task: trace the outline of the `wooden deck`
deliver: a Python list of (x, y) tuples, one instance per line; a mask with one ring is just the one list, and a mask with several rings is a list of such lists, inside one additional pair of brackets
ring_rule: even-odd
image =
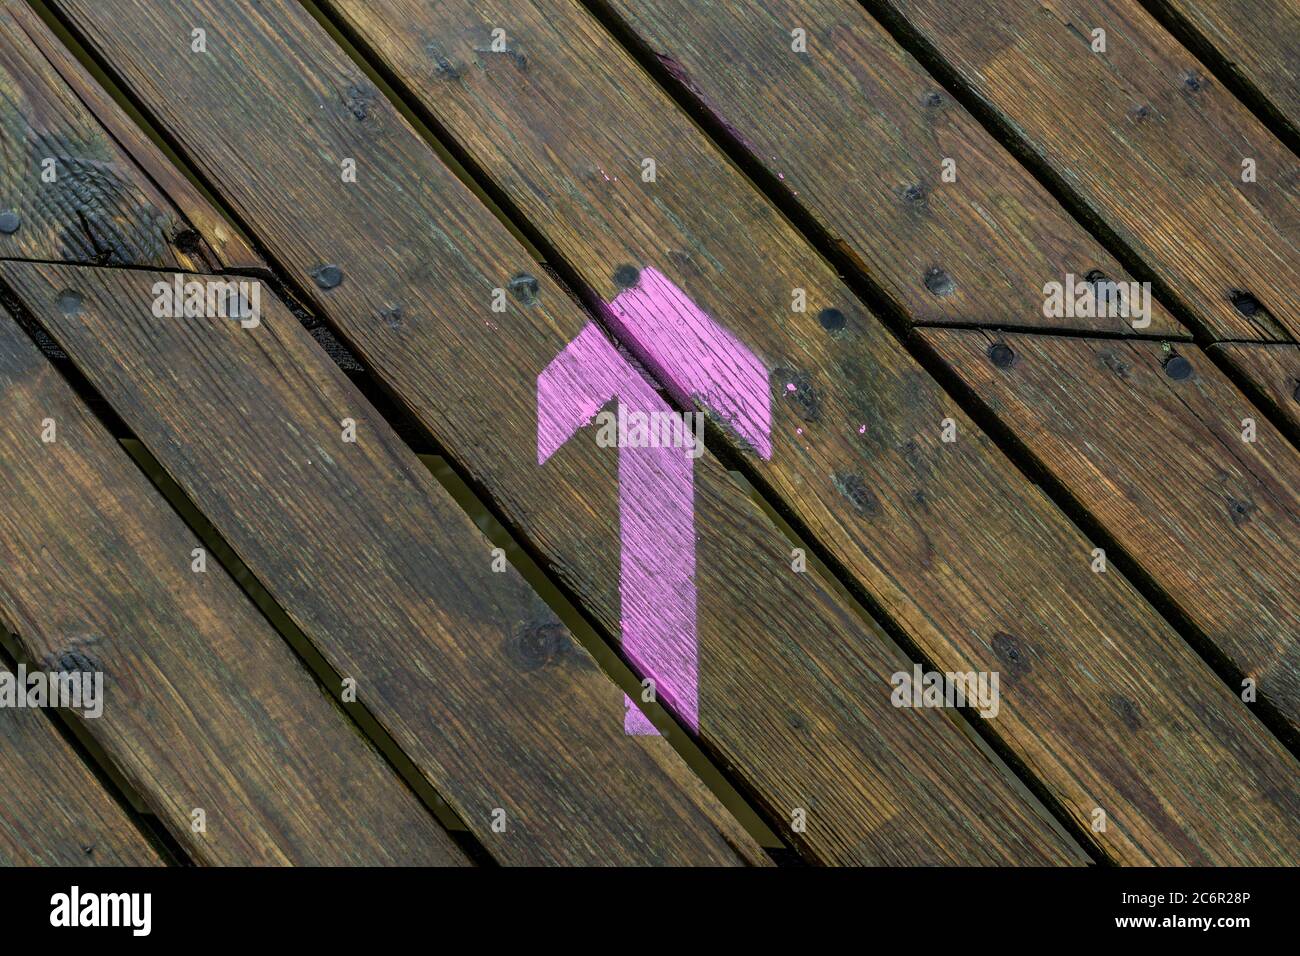
[[(513, 0), (490, 9), (472, 0), (0, 0), (0, 675), (44, 671), (103, 677), (102, 714), (0, 705), (0, 863), (29, 864), (1298, 865), (1300, 850), (1300, 0), (1043, 0)], [(993, 706), (899, 706), (898, 674), (995, 676)], [(593, 417), (621, 406), (667, 416), (684, 448), (602, 447)], [(176, 318), (156, 303), (187, 284), (219, 293)], [(214, 316), (224, 281), (253, 291), (255, 312)], [(704, 448), (683, 429), (706, 418)]]

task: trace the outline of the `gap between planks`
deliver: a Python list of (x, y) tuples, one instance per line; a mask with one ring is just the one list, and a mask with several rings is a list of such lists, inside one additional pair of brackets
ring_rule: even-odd
[(298, 286), (294, 285), (296, 286), (291, 286), (295, 288), (293, 289), (298, 289)]
[[(72, 361), (58, 362), (46, 356), (88, 409), (116, 438), (125, 452), (226, 573), (236, 582), (323, 690), (376, 748), (382, 757), (474, 863), (489, 866), (500, 865), (361, 700), (344, 704), (331, 689), (340, 686), (342, 676), (300, 629), (219, 532)], [(546, 575), (442, 456), (423, 453), (408, 444), (429, 472), (494, 545), (504, 548), (507, 560), (595, 658), (605, 674), (627, 694), (637, 694), (641, 685), (626, 663), (597, 635), (594, 627)], [(792, 853), (725, 775), (715, 767), (660, 703), (642, 705), (649, 720), (670, 739), (688, 767), (765, 849), (777, 859)], [(50, 334), (1, 279), (0, 296), (30, 338), (34, 328)], [(99, 761), (141, 813), (145, 804), (115, 772), (106, 757)], [(364, 395), (387, 420), (392, 404), (381, 394), (381, 405)], [(98, 747), (72, 724), (68, 725), (93, 753)], [(184, 852), (167, 841), (168, 850), (188, 865)], [(396, 431), (405, 425), (389, 421)]]
[[(341, 685), (341, 677), (322, 657), (179, 486), (169, 476), (146, 447), (71, 359), (56, 360), (41, 352), (45, 360), (51, 364), (93, 418), (101, 424), (136, 467), (227, 574), (249, 598), (274, 631), (286, 642), (323, 692), (357, 728), (471, 860), (482, 866), (496, 863), (450, 807), (416, 769), (412, 760), (400, 749), (360, 700), (346, 706), (331, 689)], [(123, 795), (136, 813), (155, 820), (143, 798), (117, 771), (104, 750), (75, 722), (62, 718), (62, 723)], [(4, 280), (0, 278), (0, 302), (39, 350), (41, 344), (34, 331), (55, 339)], [(196, 865), (180, 845), (158, 823), (150, 829), (182, 865)], [(10, 656), (17, 657), (17, 646), (7, 646)], [(139, 268), (126, 271), (159, 271)], [(7, 644), (12, 638), (4, 631)]]
[[(986, 419), (980, 425), (999, 442), (1005, 442), (1017, 450), (1017, 456), (1023, 456), (1027, 476), (1052, 496), (1085, 533), (1104, 550), (1108, 563), (1130, 580), (1139, 591), (1175, 628), (1180, 635), (1233, 694), (1240, 694), (1244, 678), (1251, 676), (1222, 649), (1156, 578), (1155, 574), (1145, 569), (1061, 479), (1057, 477), (1030, 446), (1024, 442), (1011, 426), (1004, 423), (987, 401), (954, 369), (954, 387), (967, 393), (971, 402)], [(1261, 698), (1254, 701), (1248, 710), (1300, 761), (1300, 735), (1274, 704)], [(1074, 340), (1119, 341), (1143, 341), (1133, 337), (1109, 336), (1051, 335), (1041, 330), (1033, 336), (1038, 340), (1056, 338)], [(938, 327), (938, 331), (971, 332), (983, 333), (991, 344), (1000, 340), (996, 330), (984, 328), (965, 329), (949, 326)], [(939, 349), (918, 337), (919, 347), (933, 352), (940, 362)], [(1198, 355), (1210, 358), (1198, 348)]]
[[(169, 475), (139, 438), (129, 434), (118, 439), (120, 445), (222, 568), (237, 583), (282, 639), (292, 647), (302, 664), (316, 679), (318, 684), (347, 714), (382, 755), (444, 828), (453, 833), (471, 858), (481, 864), (492, 860), (485, 850), (470, 834), (468, 828), (453, 809), (419, 773), (412, 762), (374, 717), (364, 701), (343, 702), (330, 690), (341, 685), (343, 675), (333, 668), (289, 617), (193, 502)], [(85, 384), (93, 393), (93, 385)]]
[[(53, 732), (68, 745), (69, 749), (97, 782), (108, 799), (119, 807), (144, 840), (168, 866), (194, 866), (194, 862), (149, 809), (146, 802), (117, 769), (105, 751), (86, 730), (60, 710), (41, 709), (41, 720), (47, 720)], [(0, 670), (16, 671), (19, 663), (25, 664), (29, 672), (39, 669), (39, 665), (22, 653), (13, 636), (4, 625), (0, 623)]]
[[(847, 245), (836, 241), (786, 188), (739, 143), (723, 122), (681, 85), (602, 0), (578, 0), (674, 102), (841, 277), (850, 290), (879, 317), (898, 342), (987, 435), (1023, 476), (1040, 488), (1083, 534), (1116, 557), (1113, 565), (1131, 581), (1138, 593), (1168, 621), (1178, 635), (1235, 695), (1240, 685), (1238, 672), (1158, 584), (1061, 482), (1049, 473), (1024, 444), (913, 329), (930, 328), (933, 323), (911, 323), (904, 312), (872, 278)], [(477, 195), (489, 194), (488, 208), (515, 234), (525, 234), (529, 248), (540, 250), (543, 264), (555, 271), (612, 340), (620, 339), (601, 319), (600, 297), (493, 181), (363, 41), (316, 4), (303, 0), (303, 5), (332, 34), (341, 47), (407, 117), (418, 116), (416, 128), (440, 156), (451, 153), (456, 162), (450, 165)], [(908, 657), (936, 670), (933, 664), (870, 594), (858, 587), (847, 570), (799, 519), (774, 505), (776, 494), (748, 462), (728, 449), (711, 421), (707, 427), (706, 444), (722, 463), (742, 477), (768, 515), (779, 515), (859, 607), (876, 620)], [(1209, 336), (1172, 337), (1167, 335), (1016, 327), (1011, 324), (944, 324), (940, 328), (1092, 339), (1139, 340), (1207, 347), (1217, 343)], [(1017, 759), (990, 736), (984, 740), (1061, 821), (1052, 799)], [(1300, 741), (1267, 704), (1254, 711), (1263, 724), (1299, 760)], [(1300, 448), (1300, 435), (1283, 416), (1264, 406), (1264, 417)], [(1147, 270), (1137, 270), (1090, 227), (1089, 231), (1136, 277), (1162, 288)], [(1253, 394), (1225, 360), (1207, 352), (1207, 357), (1246, 396)], [(1074, 218), (1089, 226), (1077, 210), (1054, 195)], [(1187, 329), (1196, 328), (1180, 312), (1171, 310)], [(986, 738), (980, 721), (969, 722), (975, 733)], [(1174, 297), (1167, 292), (1160, 297), (1167, 308)], [(664, 397), (679, 412), (684, 409), (670, 396)], [(1018, 159), (1019, 153), (999, 137)]]
[[(351, 369), (329, 349), (325, 350), (427, 468), (430, 449), (447, 467), (429, 470), (463, 510), (481, 527), (485, 518), (507, 544), (507, 561), (526, 579), (600, 665), (606, 676), (630, 695), (640, 690), (640, 683), (611, 640), (603, 639), (593, 624), (576, 608), (575, 597), (549, 576), (486, 506), (424, 427), (402, 411), (401, 402), (369, 374), (357, 375), (361, 362)], [(299, 317), (308, 328), (331, 328), (302, 304), (308, 298), (249, 237), (250, 233), (149, 118), (51, 9), (39, 0), (26, 0), (137, 126), (268, 265), (266, 270), (243, 267), (218, 269), (214, 275), (260, 279)], [(138, 466), (200, 538), (210, 535), (233, 564), (218, 558), (318, 680), (326, 681), (335, 675), (318, 672), (309, 659), (319, 656), (284, 613), (203, 518), (197, 526), (189, 517), (202, 515), (180, 490), (154, 479), (162, 470), (115, 413), (105, 424), (113, 434), (131, 443), (158, 472), (154, 472), (133, 452)], [(790, 851), (737, 785), (707, 757), (692, 737), (683, 731), (666, 735), (674, 749), (703, 784), (762, 846), (781, 855)], [(350, 714), (375, 746), (397, 768), (398, 761), (414, 773), (413, 764), (358, 701), (363, 716)], [(399, 768), (399, 774), (455, 837), (469, 832), (441, 797)], [(644, 705), (648, 717), (661, 731), (680, 727), (662, 703)], [(157, 273), (157, 266), (111, 263), (92, 267)], [(474, 183), (447, 152), (435, 146), (435, 151), (466, 183)], [(107, 403), (86, 383), (95, 400), (86, 403), (102, 422)], [(510, 221), (476, 188), (479, 198), (508, 226)], [(56, 260), (0, 259), (35, 264), (76, 264)], [(515, 234), (540, 264), (542, 257), (523, 235)], [(421, 130), (426, 142), (437, 145), (437, 139)], [(419, 119), (408, 114), (407, 119), (419, 130)], [(165, 271), (196, 275), (182, 268)], [(55, 362), (66, 379), (69, 370)], [(480, 848), (476, 860), (487, 853)]]
[(1152, 17), (1211, 70), (1214, 75), (1237, 99), (1241, 101), (1272, 134), (1295, 154), (1300, 157), (1300, 130), (1250, 77), (1245, 70), (1239, 69), (1229, 55), (1231, 51), (1220, 51), (1206, 35), (1198, 29), (1188, 17), (1166, 0), (1137, 0)]
[[(1176, 345), (1181, 341), (1196, 348), (1299, 450), (1300, 430), (1270, 402), (1260, 400), (1260, 389), (1211, 347), (1230, 341), (1194, 331), (1190, 339), (1148, 334), (1017, 326), (1013, 324), (910, 322), (905, 312), (869, 274), (847, 244), (837, 241), (770, 170), (755, 158), (717, 114), (693, 94), (603, 0), (578, 0), (688, 117), (692, 119), (762, 195), (772, 202), (805, 238), (841, 275), (845, 283), (883, 322), (905, 348), (994, 442), (1023, 475), (1043, 490), (1083, 533), (1117, 559), (1113, 563), (1235, 695), (1241, 686), (1241, 673), (1129, 552), (1058, 478), (1039, 462), (1033, 452), (917, 332), (930, 328), (1078, 339), (1151, 341)], [(918, 50), (908, 45), (874, 9), (876, 0), (859, 0), (869, 13), (884, 25), (896, 42), (911, 54), (1016, 157), (1023, 160), (1010, 133), (1004, 137), (960, 92), (959, 81), (951, 82)], [(1292, 754), (1300, 760), (1300, 738), (1271, 704), (1260, 702), (1251, 710)], [(1091, 213), (1074, 208), (1043, 182), (1048, 191), (1137, 277), (1145, 279), (1149, 270), (1139, 270), (1088, 225)], [(869, 596), (855, 594), (850, 577), (829, 554), (824, 555), (839, 582), (846, 583), (859, 599), (870, 602)], [(1187, 330), (1200, 328), (1181, 307), (1170, 310)], [(761, 488), (761, 480), (740, 460), (736, 466)], [(1288, 346), (1291, 342), (1254, 342), (1248, 344)], [(1175, 298), (1166, 293), (1161, 302), (1168, 308)], [(1023, 163), (1042, 182), (1031, 163)]]
[[(42, 0), (16, 0), (30, 7), (62, 45), (65, 52), (90, 74), (92, 80), (126, 115), (126, 119), (162, 153), (162, 161), (181, 174), (211, 208), (221, 209), (216, 198), (179, 158), (172, 144), (155, 132), (131, 100), (120, 95), (110, 76), (93, 57), (89, 56), (73, 34)], [(97, 122), (100, 127), (134, 163), (138, 171), (164, 196), (170, 196), (170, 189), (150, 172), (148, 163), (139, 162), (134, 149), (116, 135), (111, 125), (103, 122), (95, 105), (85, 99), (78, 84), (63, 76), (65, 86)], [(238, 224), (227, 219), (226, 224), (234, 230), (236, 239), (257, 256), (262, 252)], [(190, 226), (203, 235), (186, 214), (187, 210), (178, 204), (177, 210)], [(220, 254), (213, 266), (222, 265)]]
[[(424, 141), (543, 267), (558, 277), (561, 285), (608, 338), (622, 348), (624, 344), (603, 319), (600, 297), (545, 237), (429, 112), (409, 95), (403, 82), (345, 25), (310, 0), (298, 1), (408, 121)], [(716, 423), (706, 418), (705, 446), (727, 468), (729, 476), (756, 502), (777, 530), (808, 553), (827, 573), (827, 578), (848, 600), (855, 613), (883, 628), (897, 649), (912, 662), (934, 671), (941, 670), (906, 634), (876, 599), (857, 585), (835, 557), (794, 514), (786, 514), (777, 503), (778, 498), (751, 466), (729, 448)], [(1099, 852), (1076, 831), (1071, 819), (1014, 754), (994, 738), (966, 707), (953, 723), (989, 757), (995, 759), (1013, 785), (1023, 793), (1033, 796), (1048, 819), (1096, 862), (1103, 862)], [(687, 411), (666, 388), (660, 396), (678, 413)], [(814, 249), (840, 274), (845, 271), (815, 243)], [(642, 372), (659, 386), (663, 385), (647, 367)], [(688, 118), (695, 119), (691, 111), (677, 103)], [(737, 158), (724, 148), (724, 153), (738, 165)], [(855, 287), (853, 291), (875, 308)], [(697, 122), (706, 137), (710, 132)]]
[[(1232, 365), (1210, 351), (1212, 346), (1227, 341), (1214, 336), (1191, 308), (1102, 217), (1093, 211), (1030, 145), (1022, 141), (1005, 117), (975, 91), (933, 46), (906, 19), (889, 0), (855, 0), (859, 5), (909, 54), (1018, 161), (1065, 210), (1137, 280), (1150, 283), (1153, 296), (1177, 321), (1192, 332), (1192, 339), (1238, 390), (1249, 397), (1258, 393), (1258, 388)], [(1300, 430), (1266, 403), (1262, 407), (1263, 416), (1300, 449)], [(645, 60), (644, 52), (636, 47), (637, 39), (624, 42), (647, 70), (664, 84), (664, 79)], [(730, 142), (726, 135), (719, 143), (731, 156), (733, 149), (743, 153), (743, 148)], [(590, 8), (606, 9), (603, 0), (579, 0)], [(666, 89), (677, 99), (674, 79), (668, 77)], [(607, 16), (618, 23), (620, 40), (625, 28), (611, 11)], [(1255, 344), (1295, 344), (1290, 339)]]

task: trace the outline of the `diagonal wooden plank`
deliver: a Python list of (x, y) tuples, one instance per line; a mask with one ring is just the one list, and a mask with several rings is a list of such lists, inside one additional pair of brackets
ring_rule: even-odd
[(920, 333), (993, 411), (1019, 434), (1035, 436), (1028, 450), (1103, 524), (1240, 674), (1253, 679), (1258, 700), (1273, 705), (1294, 733), (1300, 732), (1300, 455), (1231, 384), (1200, 349), (1184, 345), (1174, 351), (1158, 343), (927, 329)]
[[(898, 255), (899, 236), (917, 257), (939, 247), (943, 271), (955, 281), (951, 300), (963, 296), (964, 275), (974, 280), (976, 296), (995, 291), (997, 301), (966, 304), (951, 321), (907, 304), (906, 320), (938, 325), (948, 321), (1007, 329), (1023, 326), (1130, 330), (1131, 318), (1038, 318), (1049, 302), (1044, 285), (1073, 280), (1084, 288), (1095, 270), (1112, 279), (1128, 280), (1092, 266), (1071, 242), (1057, 255), (1055, 235), (1078, 233), (1079, 227), (1060, 225), (1061, 210), (1040, 189), (1024, 184), (1028, 174), (853, 0), (700, 5), (667, 0), (630, 4), (622, 0), (597, 1), (635, 42), (648, 49), (682, 82), (709, 116), (790, 192), (790, 200), (879, 280), (881, 264)], [(1153, 300), (1148, 337), (1181, 329)], [(880, 188), (880, 177), (861, 176), (863, 168), (880, 170), (885, 178), (905, 169), (914, 182), (894, 190)], [(815, 41), (805, 55), (791, 52), (791, 29), (801, 29)], [(943, 162), (951, 158), (960, 174), (951, 183), (943, 181)], [(982, 268), (967, 246), (996, 253)], [(1236, 373), (1262, 387), (1249, 364)], [(1008, 239), (1031, 242), (1032, 250), (1009, 245)]]
[(257, 268), (263, 263), (100, 89), (23, 0), (4, 0), (0, 5), (0, 256), (210, 270), (226, 267)]
[[(45, 716), (33, 710), (0, 707), (0, 866), (158, 866), (163, 862), (114, 799), (109, 795)], [(0, 663), (0, 672), (15, 680), (18, 675)]]
[[(104, 674), (102, 716), (82, 719), (86, 729), (188, 854), (198, 862), (232, 864), (446, 864), (467, 862), (451, 840), (321, 689), (221, 568), (192, 572), (196, 539), (13, 320), (0, 318), (0, 617), (29, 660), (53, 668), (74, 667)], [(194, 810), (203, 810), (204, 831), (195, 831)]]
[[(699, 227), (667, 248), (692, 251), (696, 270), (678, 278), (711, 315), (733, 319), (734, 302), (769, 303), (753, 313), (787, 311), (793, 275), (809, 290), (810, 308), (835, 307), (843, 318), (789, 335), (780, 324), (746, 320), (741, 333), (774, 374), (777, 448), (767, 479), (921, 645), (945, 670), (1016, 671), (1019, 687), (990, 726), (1107, 855), (1125, 860), (1217, 861), (1296, 857), (1295, 826), (1274, 782), (1295, 772), (1291, 758), (1118, 575), (1094, 575), (1087, 568), (1091, 544), (1010, 467), (854, 301), (823, 263), (711, 152), (692, 159), (715, 180), (689, 190), (671, 208)], [(70, 0), (60, 4), (243, 217), (298, 277), (314, 273), (318, 301), (378, 371), (559, 568), (560, 575), (612, 629), (617, 621), (610, 553), (592, 543), (614, 540), (607, 506), (586, 525), (574, 492), (555, 489), (555, 472), (527, 462), (533, 439), (530, 375), (492, 375), (496, 368), (539, 370), (580, 330), (581, 320), (542, 283), (525, 282), (502, 335), (489, 291), (529, 268), (525, 256), (422, 151), (393, 109), (292, 7), (193, 3), (181, 8), (125, 3), (108, 8)], [(519, 50), (484, 60), (500, 84), (519, 83), (530, 57)], [(1151, 719), (1157, 734), (1135, 736), (1108, 701), (1116, 691)], [(201, 20), (214, 40), (206, 56), (192, 57), (181, 40)], [(736, 194), (751, 196), (721, 220), (697, 196)], [(334, 183), (339, 159), (364, 158), (366, 172), (353, 183)], [(722, 711), (739, 740), (753, 741), (754, 714)], [(424, 364), (434, 355), (455, 355), (455, 376), (428, 375)], [(232, 147), (248, 113), (259, 116), (260, 136)], [(312, 202), (289, 201), (303, 178), (308, 169)], [(616, 234), (637, 242), (639, 222), (625, 216)], [(482, 310), (476, 321), (438, 321), (475, 305)], [(945, 417), (966, 440), (941, 442)], [(1091, 834), (1097, 808), (1117, 823)], [(621, 260), (646, 264), (638, 247), (625, 246)], [(591, 186), (603, 181), (595, 155), (586, 171)], [(1239, 765), (1230, 785), (1212, 766)], [(474, 43), (490, 43), (491, 26), (481, 22)], [(714, 604), (735, 621), (739, 601)], [(706, 255), (733, 261), (730, 269), (714, 269)], [(635, 268), (618, 275), (640, 292)], [(381, 313), (401, 306), (398, 328)], [(270, 68), (275, 79), (242, 82)], [(510, 105), (522, 117), (529, 95)], [(737, 219), (748, 242), (735, 243)]]
[(1284, 419), (1300, 433), (1300, 344), (1217, 343), (1209, 348), (1210, 353), (1222, 356), (1228, 363), (1258, 386), (1264, 395), (1278, 410)]
[[(1018, 168), (1004, 152), (995, 167), (981, 161), (987, 149), (966, 150), (963, 144), (989, 137), (945, 94), (917, 95), (931, 80), (853, 0), (698, 5), (665, 0), (634, 4), (609, 0), (626, 27), (659, 58), (758, 160), (776, 171), (823, 228), (847, 240), (873, 266), (901, 235), (922, 248), (934, 244), (910, 235), (906, 218), (940, 229), (956, 243), (971, 242), (1038, 269), (1016, 274), (1021, 309), (997, 282), (980, 287), (1000, 293), (1012, 309), (997, 316), (974, 312), (965, 322), (1013, 327), (1044, 302), (1041, 285), (1053, 277), (1040, 256), (1016, 256), (1016, 250), (953, 219), (940, 193), (951, 189), (968, 200), (975, 219), (1020, 206), (990, 200), (981, 179), (1015, 183)], [(1190, 469), (1171, 469), (1168, 458), (1134, 457), (1129, 431), (1103, 431), (1124, 421), (1108, 406), (1141, 397), (1152, 421), (1179, 430), (1171, 449), (1189, 449), (1195, 463), (1207, 449), (1224, 457), (1224, 446), (1168, 392), (1131, 394), (1112, 387), (1095, 396), (1087, 386), (1115, 383), (1079, 360), (1111, 345), (1053, 340), (1054, 350), (1024, 372), (1032, 384), (996, 375), (977, 335), (920, 332), (938, 351), (968, 384), (1012, 388), (1015, 401), (987, 401), (1000, 420), (1049, 463), (1056, 477), (1177, 599), (1235, 666), (1253, 674), (1270, 671), (1271, 694), (1264, 695), (1294, 724), (1300, 708), (1293, 640), (1297, 614), (1285, 575), (1295, 555), (1275, 553), (1291, 547), (1292, 527), (1253, 528), (1265, 543), (1220, 537), (1211, 529), (1225, 513), (1207, 483), (1203, 494)], [(860, 174), (865, 169), (892, 171), (909, 163), (927, 165), (935, 175), (918, 184), (922, 197), (898, 196)], [(1237, 418), (1261, 418), (1208, 362), (1202, 376), (1224, 414), (1237, 407)], [(1290, 448), (1264, 445), (1275, 474), (1300, 473)], [(938, 174), (944, 155), (957, 156), (958, 182), (945, 185)], [(807, 56), (791, 52), (791, 23), (813, 40)], [(1262, 609), (1254, 604), (1259, 592), (1239, 589), (1240, 580), (1259, 579), (1271, 596)], [(1290, 503), (1268, 498), (1284, 524), (1291, 518)], [(362, 32), (377, 42), (377, 18), (371, 14)], [(1088, 267), (1076, 261), (1056, 274), (1073, 271), (1082, 279)], [(459, 117), (447, 122), (459, 132), (473, 128)], [(1053, 400), (1059, 391), (1075, 403), (1065, 408)], [(1190, 566), (1200, 570), (1195, 586), (1185, 573)], [(1266, 499), (1275, 490), (1266, 485), (1253, 496)], [(1155, 345), (1133, 347), (1140, 354), (1160, 351)], [(385, 49), (394, 49), (400, 41), (384, 39)], [(1161, 466), (1178, 480), (1165, 480)]]
[[(1300, 161), (1134, 0), (994, 0), (976, 5), (941, 0), (865, 0), (868, 9), (898, 16), (898, 28), (934, 53), (949, 71), (991, 110), (1004, 131), (1144, 263), (1212, 338), (1269, 341), (1294, 340), (1300, 331)], [(1105, 53), (1093, 52), (1093, 30), (1105, 30)], [(1247, 161), (1253, 161), (1254, 181), (1245, 181)]]
[[(209, 4), (181, 7), (122, 5), (111, 11), (128, 49), (135, 38), (181, 37), (140, 59), (151, 79), (137, 85), (180, 144), (299, 278), (309, 276), (321, 306), (349, 336), (385, 383), (409, 406), (608, 633), (620, 632), (618, 463), (613, 453), (575, 439), (537, 465), (537, 378), (588, 321), (550, 280), (528, 276), (536, 263), (432, 154), (392, 108), (299, 8)], [(788, 838), (820, 860), (866, 862), (1073, 862), (1079, 857), (944, 714), (891, 707), (889, 677), (910, 663), (814, 572), (794, 573), (790, 544), (707, 453), (695, 466), (697, 630), (701, 668), (700, 739), (773, 816)], [(187, 38), (197, 22), (208, 30), (210, 60), (191, 60)], [(512, 288), (507, 313), (492, 312), (493, 288)], [(200, 111), (170, 109), (179, 83)], [(339, 181), (343, 158), (358, 159), (357, 183)], [(246, 116), (259, 115), (259, 136), (247, 138)], [(794, 830), (795, 810), (809, 817), (805, 831)]]
[[(1130, 333), (1132, 320), (1118, 316), (1044, 315), (1043, 284), (1098, 273), (1121, 283), (1132, 278), (961, 105), (852, 0), (741, 0), (711, 5), (681, 0), (610, 0), (595, 5), (606, 9), (692, 93), (710, 121), (729, 132), (776, 183), (875, 282), (911, 323), (1099, 330)], [(368, 37), (397, 53), (402, 44), (381, 34), (381, 18), (361, 3), (342, 0), (337, 6), (353, 13)], [(1143, 334), (1182, 337), (1188, 332), (1157, 303), (1152, 303)]]
[[(287, 310), (264, 299), (261, 324), (252, 329), (227, 320), (153, 317), (154, 283), (173, 281), (167, 274), (3, 263), (2, 275), (335, 669), (356, 682), (356, 693), (495, 857), (509, 863), (733, 863), (762, 853), (696, 780), (665, 740), (624, 735), (621, 694), (513, 568), (493, 568), (492, 546)], [(59, 307), (70, 288), (82, 299), (74, 311)]]
[[(397, 76), (595, 292), (612, 303), (604, 310), (611, 325), (688, 405), (699, 396), (686, 374), (702, 322), (719, 320), (773, 369), (774, 440), (770, 463), (743, 441), (731, 442), (765, 486), (832, 551), (862, 589), (874, 595), (929, 658), (946, 669), (999, 671), (1010, 676), (1003, 713), (987, 725), (1113, 859), (1176, 861), (1245, 858), (1254, 855), (1289, 812), (1276, 782), (1294, 776), (1294, 762), (1121, 576), (1090, 572), (1092, 544), (1021, 477), (849, 293), (823, 261), (674, 109), (606, 35), (571, 2), (515, 7), (505, 27), (462, 3), (339, 6), (361, 37), (372, 36)], [(1249, 764), (1254, 796), (1244, 801), (1207, 768), (1225, 759)], [(1125, 831), (1091, 832), (1097, 809), (1125, 822)], [(1160, 715), (1136, 735), (1124, 717), (1131, 709)], [(661, 157), (655, 182), (644, 182), (639, 174), (644, 157)], [(808, 312), (791, 312), (793, 288), (806, 291)], [(1294, 832), (1272, 849), (1294, 859)], [(507, 52), (492, 54), (493, 30), (502, 30)]]
[[(0, 215), (14, 214), (0, 231), (0, 258), (23, 258), (50, 261), (79, 261), (164, 268), (175, 267), (206, 272), (233, 270), (265, 272), (265, 262), (79, 62), (24, 0), (0, 0), (0, 181)], [(312, 327), (313, 335), (346, 369), (361, 370), (356, 360), (322, 327)]]
[(1257, 106), (1286, 129), (1295, 142), (1300, 135), (1300, 58), (1296, 55), (1300, 42), (1300, 4), (1293, 0), (1274, 0), (1266, 4), (1242, 0), (1146, 0), (1145, 5), (1187, 40), (1200, 57), (1203, 50), (1227, 70), (1231, 77), (1261, 101)]

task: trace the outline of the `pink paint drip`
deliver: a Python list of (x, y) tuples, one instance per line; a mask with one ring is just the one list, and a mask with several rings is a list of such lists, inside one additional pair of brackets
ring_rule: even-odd
[[(675, 415), (675, 448), (619, 448), (622, 635), (624, 651), (636, 667), (654, 680), (657, 694), (695, 732), (699, 721), (692, 457), (687, 456), (684, 445), (693, 438)], [(680, 395), (702, 400), (766, 458), (771, 456), (770, 403), (766, 370), (762, 363), (656, 270), (645, 269), (636, 288), (621, 293), (610, 306), (619, 328)], [(538, 377), (538, 460), (541, 465), (615, 397), (631, 411), (668, 412), (669, 406), (593, 324), (588, 324)], [(630, 699), (625, 699), (625, 733), (648, 735), (658, 733)]]

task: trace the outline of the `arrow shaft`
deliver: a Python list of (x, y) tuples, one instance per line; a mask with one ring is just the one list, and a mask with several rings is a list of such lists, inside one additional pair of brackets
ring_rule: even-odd
[[(622, 646), (629, 660), (655, 681), (656, 694), (694, 731), (698, 730), (698, 685), (694, 529), (693, 463), (682, 446), (665, 448), (624, 447), (619, 450), (621, 557)], [(627, 733), (656, 733), (639, 709), (629, 706), (624, 720)]]

